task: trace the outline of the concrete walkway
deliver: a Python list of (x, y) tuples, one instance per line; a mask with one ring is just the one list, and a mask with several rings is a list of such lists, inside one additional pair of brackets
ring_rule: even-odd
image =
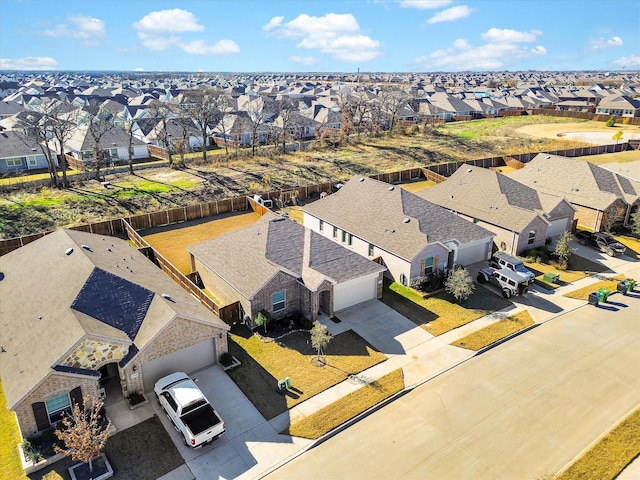
[[(371, 381), (399, 368), (403, 370), (406, 389), (417, 386), (473, 357), (476, 352), (449, 345), (454, 341), (518, 311), (528, 310), (536, 324), (543, 323), (568, 311), (585, 306), (587, 302), (563, 297), (564, 293), (575, 290), (620, 273), (636, 279), (640, 278), (640, 263), (628, 258), (600, 258), (599, 253), (576, 244), (576, 250), (582, 247), (581, 255), (606, 264), (611, 270), (599, 275), (585, 278), (550, 292), (535, 286), (523, 297), (515, 298), (512, 306), (435, 337), (376, 299), (336, 313), (341, 323), (336, 323), (325, 316), (320, 320), (333, 336), (352, 329), (378, 350), (388, 356), (387, 360), (316, 395), (268, 421), (262, 417), (225, 373), (218, 367), (202, 370), (198, 375), (201, 388), (227, 421), (227, 433), (221, 441), (197, 451), (184, 447), (177, 438), (173, 439), (187, 464), (164, 476), (161, 480), (178, 480), (228, 478), (251, 479), (264, 477), (313, 446), (315, 442), (278, 434), (291, 424), (320, 410)], [(164, 423), (168, 423), (161, 412), (155, 411)], [(632, 472), (637, 471), (637, 461), (630, 468)], [(167, 424), (169, 433), (174, 437), (171, 426)]]

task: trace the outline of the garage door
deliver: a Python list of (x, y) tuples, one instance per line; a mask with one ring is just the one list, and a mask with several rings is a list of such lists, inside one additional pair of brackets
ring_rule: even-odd
[(189, 373), (209, 365), (216, 361), (215, 346), (213, 339), (209, 339), (186, 348), (177, 351), (146, 363), (142, 365), (142, 372), (145, 391), (152, 390), (156, 381), (164, 376), (177, 371), (182, 371)]
[(378, 274), (374, 276), (363, 277), (339, 284), (334, 287), (334, 312), (348, 307), (377, 297), (377, 284)]
[(485, 260), (487, 260), (487, 255), (491, 250), (488, 246), (487, 240), (483, 240), (478, 242), (473, 242), (460, 245), (458, 249), (457, 259), (455, 263), (461, 265), (465, 266)]
[(569, 224), (567, 218), (563, 218), (561, 219), (553, 220), (549, 226), (547, 230), (547, 237), (558, 237), (564, 232), (569, 229)]

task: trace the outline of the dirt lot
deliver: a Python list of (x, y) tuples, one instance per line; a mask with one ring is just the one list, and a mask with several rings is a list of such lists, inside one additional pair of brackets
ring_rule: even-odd
[(244, 212), (220, 216), (213, 219), (208, 219), (178, 224), (160, 228), (143, 231), (141, 233), (145, 240), (156, 249), (184, 274), (191, 273), (190, 257), (185, 247), (199, 243), (222, 235), (228, 232), (253, 224), (260, 218), (258, 214)]
[[(536, 137), (551, 138), (560, 138), (568, 133), (579, 133), (582, 141), (596, 143), (600, 144), (605, 143), (616, 143), (610, 138), (620, 130), (624, 131), (622, 139), (637, 138), (640, 134), (640, 126), (616, 124), (614, 127), (607, 127), (604, 122), (588, 121), (582, 121), (580, 122), (554, 123), (529, 125), (522, 126), (517, 129), (519, 133)], [(596, 133), (597, 135), (590, 137), (589, 133)], [(606, 133), (610, 133), (609, 137), (601, 135)]]

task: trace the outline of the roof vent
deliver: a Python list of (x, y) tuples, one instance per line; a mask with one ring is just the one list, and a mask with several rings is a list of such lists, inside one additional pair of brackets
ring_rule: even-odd
[(406, 224), (410, 222), (410, 218), (405, 218), (402, 220), (404, 221), (402, 222)]
[(450, 199), (453, 199), (454, 197), (454, 195), (450, 195)]
[(32, 148), (31, 151), (35, 152), (38, 150), (36, 148)]
[(67, 256), (71, 254), (72, 252), (73, 254), (73, 248), (69, 248), (65, 251), (65, 255), (67, 255)]
[(469, 167), (466, 171), (467, 173), (471, 173), (473, 170), (470, 168)]
[(364, 182), (365, 178), (363, 177), (362, 176), (359, 180), (359, 182)]
[(393, 191), (394, 190), (394, 186), (392, 185), (393, 186), (389, 186), (388, 189), (389, 191)]
[(548, 155), (544, 158), (549, 159), (552, 157), (549, 155)]
[(82, 244), (84, 245), (81, 245), (82, 248), (89, 251), (92, 251), (90, 246), (86, 245)]
[(162, 296), (162, 297), (167, 300), (172, 300), (170, 295), (165, 293), (164, 293), (160, 295)]

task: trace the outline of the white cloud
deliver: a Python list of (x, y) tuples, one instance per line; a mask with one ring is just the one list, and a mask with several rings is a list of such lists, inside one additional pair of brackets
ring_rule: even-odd
[(164, 51), (173, 48), (177, 48), (189, 54), (196, 55), (228, 55), (237, 53), (241, 50), (233, 40), (222, 39), (212, 45), (201, 39), (186, 40), (181, 36), (175, 34), (179, 33), (200, 32), (205, 30), (204, 26), (200, 25), (198, 18), (188, 11), (180, 9), (171, 9), (151, 12), (132, 25), (138, 32), (138, 37), (143, 46), (150, 50), (157, 51)]
[(38, 33), (43, 35), (55, 38), (71, 38), (81, 40), (84, 46), (95, 46), (100, 44), (100, 39), (106, 35), (106, 26), (105, 22), (97, 18), (87, 16), (87, 15), (78, 14), (76, 15), (68, 15), (66, 23), (57, 24), (53, 28), (44, 30)]
[(284, 18), (283, 16), (276, 16), (271, 19), (269, 23), (263, 26), (262, 29), (264, 31), (269, 31), (281, 25)]
[(0, 70), (56, 70), (58, 67), (57, 61), (50, 57), (25, 57), (18, 59), (14, 59), (0, 58)]
[(283, 38), (299, 40), (295, 48), (310, 50), (317, 50), (337, 60), (348, 62), (369, 61), (381, 56), (381, 43), (363, 34), (357, 21), (353, 15), (329, 13), (321, 17), (316, 17), (302, 14), (293, 20), (273, 28), (273, 35)]
[(623, 46), (623, 40), (619, 36), (615, 36), (608, 39), (604, 38), (599, 38), (591, 42), (591, 48), (595, 50)]
[(398, 0), (400, 7), (405, 8), (410, 8), (423, 10), (440, 8), (450, 4), (453, 0)]
[(289, 60), (295, 63), (305, 66), (311, 66), (316, 64), (320, 61), (316, 58), (311, 56), (302, 57), (298, 56), (289, 56)]
[(145, 70), (145, 69), (141, 67), (138, 67), (134, 69), (134, 71), (139, 72), (144, 72)]
[(541, 31), (533, 30), (530, 32), (521, 32), (510, 29), (505, 29), (491, 28), (486, 32), (481, 34), (481, 38), (488, 43), (530, 43), (536, 41), (536, 38), (541, 35)]
[(466, 40), (461, 38), (454, 41), (451, 47), (435, 51), (430, 54), (418, 58), (413, 62), (426, 69), (459, 71), (470, 70), (490, 70), (501, 69), (525, 59), (547, 55), (546, 48), (540, 45), (532, 47), (521, 45), (523, 43), (534, 43), (542, 32), (536, 31), (524, 32), (491, 28), (480, 36), (486, 43), (479, 46), (475, 46)]
[(470, 16), (472, 9), (465, 5), (461, 5), (446, 9), (436, 14), (426, 21), (431, 24), (449, 21), (452, 21)]
[(203, 55), (228, 55), (240, 52), (240, 50), (237, 44), (231, 40), (221, 40), (213, 45), (208, 45), (202, 40), (197, 40), (185, 43), (178, 43), (179, 48), (190, 54)]
[(625, 68), (626, 67), (640, 67), (640, 55), (633, 55), (626, 57), (622, 57), (611, 62), (614, 66)]
[(198, 23), (198, 19), (190, 12), (182, 9), (173, 9), (171, 10), (164, 10), (151, 12), (138, 21), (133, 23), (132, 26), (139, 31), (154, 34), (158, 34), (182, 32), (204, 31), (204, 27)]

